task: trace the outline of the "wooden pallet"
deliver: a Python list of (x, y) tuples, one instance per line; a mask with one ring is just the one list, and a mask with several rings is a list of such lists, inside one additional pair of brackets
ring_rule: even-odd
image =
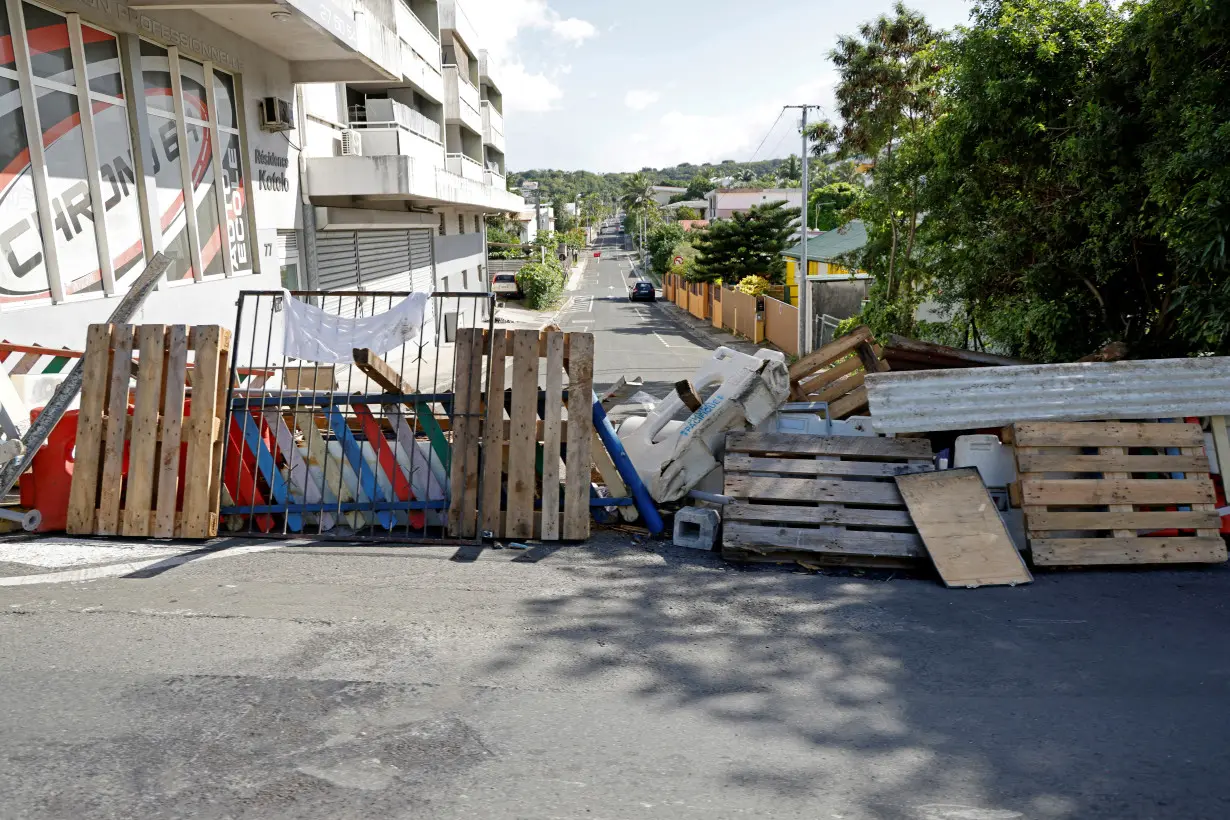
[(829, 417), (835, 419), (842, 419), (866, 410), (868, 405), (864, 382), (867, 372), (883, 372), (889, 369), (888, 364), (880, 358), (881, 350), (867, 327), (861, 326), (850, 333), (833, 341), (794, 363), (789, 369), (792, 401), (823, 401), (829, 403)]
[(807, 563), (880, 566), (884, 559), (919, 561), (927, 556), (894, 478), (902, 474), (932, 470), (930, 443), (924, 439), (890, 439), (875, 437), (821, 437), (800, 435), (741, 432), (726, 435), (725, 494), (738, 500), (725, 506), (722, 555), (730, 560), (756, 560), (768, 556)]
[(1227, 548), (1219, 533), (1220, 525), (1202, 432), (1198, 424), (1137, 422), (1077, 422), (1073, 423), (1018, 423), (1013, 430), (1019, 476), (1019, 492), (1034, 562), (1037, 566), (1226, 562)]
[[(67, 532), (74, 534), (207, 538), (217, 535), (221, 487), (222, 433), (231, 343), (231, 332), (218, 326), (111, 325), (97, 324), (88, 328), (74, 469), (67, 514)], [(190, 411), (184, 412), (190, 353), (194, 361)], [(134, 346), (140, 356), (131, 411), (129, 404)]]
[[(458, 336), (450, 531), (460, 537), (474, 537), (480, 530), (502, 539), (583, 540), (589, 537), (591, 467), (606, 454), (594, 452), (592, 406), (593, 334), (520, 330), (487, 332), (476, 330)], [(486, 373), (486, 391), (469, 387), (480, 383), (473, 375)], [(478, 508), (481, 475), (481, 521)], [(568, 398), (563, 400), (566, 374)], [(484, 367), (483, 354), (490, 354)]]

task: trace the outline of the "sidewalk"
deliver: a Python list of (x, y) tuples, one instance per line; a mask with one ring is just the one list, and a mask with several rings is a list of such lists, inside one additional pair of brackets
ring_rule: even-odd
[(701, 339), (712, 348), (723, 346), (750, 355), (763, 348), (777, 349), (770, 344), (756, 344), (744, 338), (714, 327), (710, 320), (701, 320), (661, 296), (658, 300), (667, 316), (687, 329), (690, 334)]

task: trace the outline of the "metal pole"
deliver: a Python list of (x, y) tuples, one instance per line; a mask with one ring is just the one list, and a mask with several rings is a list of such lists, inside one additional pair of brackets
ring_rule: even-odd
[(811, 350), (811, 324), (807, 308), (807, 276), (809, 265), (807, 253), (809, 222), (809, 158), (807, 126), (808, 122), (808, 105), (802, 105), (802, 232), (800, 262), (796, 269), (796, 278), (798, 290), (798, 334), (797, 347), (799, 356), (806, 356)]

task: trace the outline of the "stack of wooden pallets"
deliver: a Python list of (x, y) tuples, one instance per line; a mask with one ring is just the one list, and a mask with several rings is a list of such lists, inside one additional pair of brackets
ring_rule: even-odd
[(823, 437), (785, 434), (743, 432), (726, 435), (725, 494), (737, 500), (724, 507), (723, 557), (735, 560), (790, 561), (867, 566), (913, 564), (927, 555), (894, 478), (898, 475), (932, 470), (932, 450), (928, 440), (867, 437)]
[(1019, 474), (1018, 489), (1035, 566), (1226, 562), (1227, 548), (1219, 532), (1220, 523), (1202, 431), (1198, 424), (1137, 422), (1078, 422), (1070, 423), (1018, 423), (1012, 428)]
[[(606, 457), (605, 451), (594, 445), (592, 369), (595, 345), (592, 334), (522, 330), (485, 332), (484, 330), (458, 331), (453, 427), (452, 504), (449, 514), (450, 533), (467, 538), (486, 531), (497, 538), (536, 538), (546, 541), (585, 540), (590, 534), (590, 486), (593, 463)], [(481, 373), (490, 373), (486, 391), (480, 391)]]
[(841, 419), (867, 410), (867, 397), (864, 382), (867, 373), (888, 371), (888, 365), (880, 357), (881, 350), (867, 327), (862, 326), (800, 359), (789, 368), (792, 401), (829, 402), (829, 418)]
[[(98, 324), (88, 328), (74, 467), (67, 514), (67, 532), (74, 534), (207, 538), (217, 534), (221, 481), (222, 433), (230, 352), (231, 332), (217, 326), (112, 325)], [(192, 385), (185, 402), (191, 355), (193, 368)], [(134, 366), (134, 348), (139, 357)], [(135, 378), (135, 393), (129, 390)]]

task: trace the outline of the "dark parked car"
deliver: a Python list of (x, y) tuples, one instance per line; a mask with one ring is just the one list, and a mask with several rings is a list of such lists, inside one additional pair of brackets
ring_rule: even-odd
[(630, 291), (629, 297), (631, 301), (642, 300), (653, 302), (656, 301), (656, 293), (653, 283), (642, 281), (636, 283)]

